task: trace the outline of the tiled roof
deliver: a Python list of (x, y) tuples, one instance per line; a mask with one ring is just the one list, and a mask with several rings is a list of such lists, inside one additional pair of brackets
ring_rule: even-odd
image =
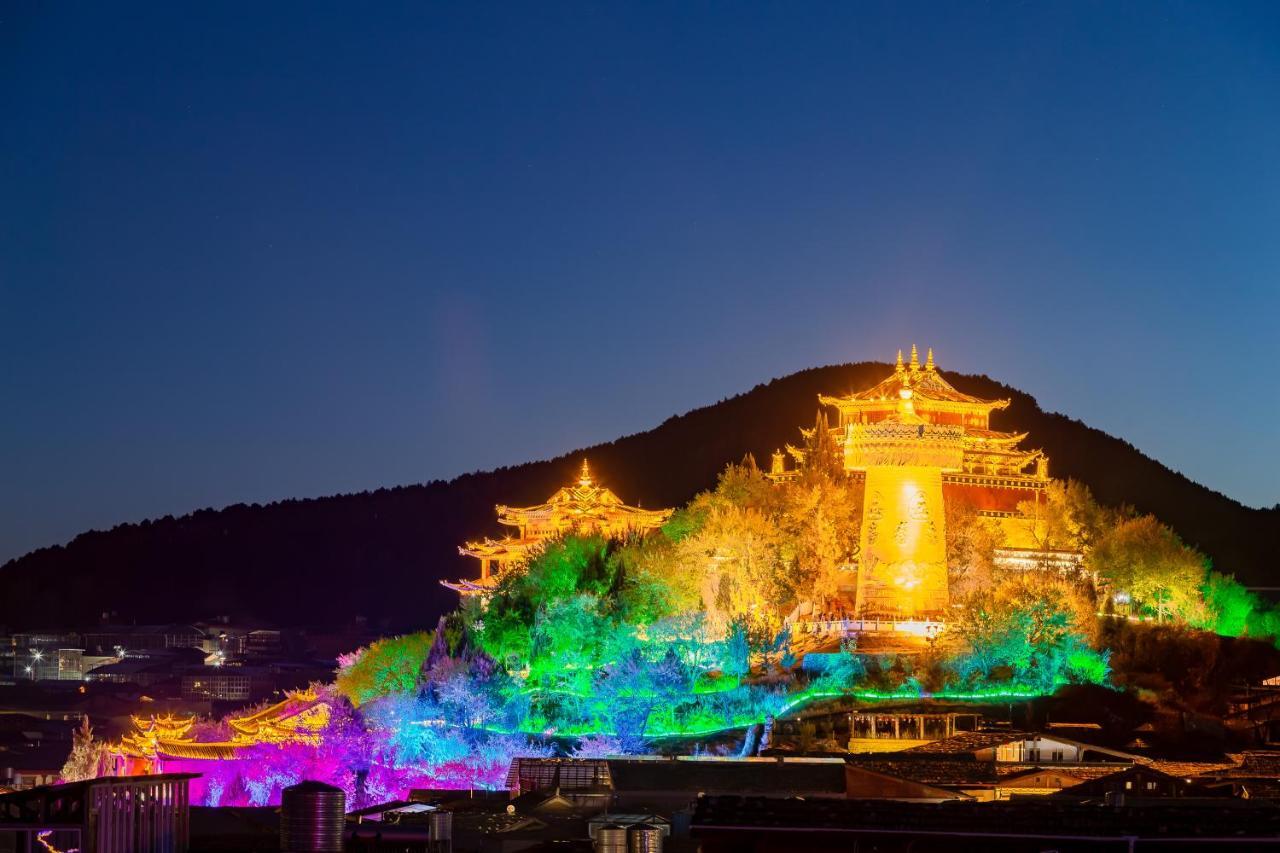
[(923, 784), (945, 787), (994, 784), (998, 778), (994, 761), (977, 761), (971, 758), (914, 758), (904, 759), (889, 757), (852, 758), (847, 764), (852, 768), (858, 768)]
[(976, 760), (964, 752), (950, 757), (933, 757), (922, 753), (908, 758), (904, 752), (850, 757), (849, 766), (920, 783), (943, 787), (957, 787), (995, 785), (1035, 770), (1054, 771), (1086, 780), (1100, 778), (1120, 771), (1132, 765), (1087, 763), (1010, 763)]
[(1034, 737), (1031, 733), (1019, 731), (978, 731), (960, 733), (948, 738), (903, 750), (898, 754), (971, 754), (983, 749), (997, 747), (1001, 745)]
[[(1227, 798), (1193, 801), (1173, 799), (1120, 808), (1089, 805), (1060, 799), (1036, 797), (1020, 802), (977, 802), (961, 800), (932, 804), (912, 803), (889, 800), (795, 800), (721, 796), (700, 798), (692, 821), (696, 838), (722, 832), (780, 832), (794, 829), (802, 831), (806, 840), (814, 839), (814, 832), (885, 829), (899, 831), (988, 833), (993, 834), (1024, 833), (1037, 835), (1096, 836), (1113, 840), (1118, 836), (1157, 837), (1234, 836), (1275, 838), (1280, 832), (1280, 811)], [(953, 849), (982, 848), (970, 837)], [(1039, 843), (1018, 849), (1041, 849), (1054, 845)]]
[(518, 757), (512, 760), (506, 781), (506, 787), (510, 790), (519, 789), (525, 791), (546, 789), (557, 785), (565, 791), (611, 785), (608, 761), (600, 759), (545, 758)]
[(1078, 778), (1084, 782), (1121, 772), (1133, 765), (1107, 764), (1079, 764), (1061, 763), (1015, 764), (999, 763), (996, 767), (996, 772), (1001, 782), (1035, 771), (1053, 771)]
[(774, 796), (803, 795), (843, 795), (845, 791), (844, 762), (766, 761), (663, 761), (610, 759), (608, 763), (615, 790), (620, 792), (655, 791), (676, 791), (714, 793), (723, 792), (760, 793)]
[(1280, 777), (1280, 752), (1254, 750), (1244, 752), (1241, 757), (1241, 762), (1239, 766), (1239, 772), (1243, 775), (1265, 776)]
[(1235, 761), (1213, 762), (1142, 758), (1139, 763), (1153, 768), (1171, 776), (1182, 778), (1192, 778), (1202, 776), (1212, 776), (1229, 775), (1240, 766)]

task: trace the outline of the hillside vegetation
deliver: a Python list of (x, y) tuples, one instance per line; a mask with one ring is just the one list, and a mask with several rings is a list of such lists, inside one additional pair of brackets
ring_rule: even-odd
[[(459, 541), (496, 530), (494, 504), (537, 504), (569, 478), (582, 455), (588, 456), (599, 478), (629, 502), (649, 507), (680, 506), (715, 483), (725, 464), (751, 453), (760, 458), (798, 436), (796, 427), (812, 422), (819, 392), (838, 393), (879, 382), (890, 368), (877, 362), (809, 369), (756, 387), (749, 392), (667, 420), (656, 428), (550, 460), (419, 485), (265, 505), (236, 505), (81, 534), (66, 545), (42, 549), (0, 566), (0, 624), (11, 629), (94, 623), (104, 611), (114, 611), (120, 621), (186, 621), (219, 614), (266, 619), (281, 625), (337, 625), (360, 613), (385, 630), (404, 630), (430, 623), (456, 605), (456, 595), (438, 585), (438, 579), (471, 575), (476, 570), (455, 551)], [(981, 376), (945, 373), (958, 389), (980, 396), (1012, 398), (1010, 409), (993, 414), (993, 428), (1030, 432), (1026, 446), (1043, 448), (1053, 461), (1053, 475), (1086, 483), (1100, 503), (1155, 514), (1221, 568), (1251, 585), (1275, 585), (1274, 556), (1280, 548), (1280, 509), (1254, 510), (1191, 481), (1146, 456), (1127, 443), (1062, 415), (1043, 412), (1031, 396)]]

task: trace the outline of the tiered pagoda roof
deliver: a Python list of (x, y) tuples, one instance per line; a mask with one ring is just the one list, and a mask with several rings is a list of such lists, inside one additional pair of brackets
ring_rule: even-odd
[[(917, 347), (912, 345), (909, 362), (905, 363), (900, 350), (892, 374), (870, 388), (843, 396), (818, 395), (820, 403), (837, 409), (840, 416), (839, 425), (832, 429), (833, 438), (847, 446), (853, 441), (860, 424), (926, 424), (957, 429), (964, 454), (959, 466), (948, 470), (960, 475), (1047, 479), (1044, 454), (1039, 449), (1023, 450), (1019, 446), (1028, 433), (996, 431), (990, 428), (989, 417), (992, 411), (1005, 409), (1011, 404), (1009, 399), (984, 399), (959, 391), (944, 378), (936, 367), (931, 348), (924, 364), (920, 364)], [(1040, 462), (1035, 473), (1027, 473), (1026, 468)]]
[(821, 404), (836, 407), (841, 414), (842, 422), (867, 415), (885, 416), (897, 410), (904, 391), (908, 391), (917, 414), (929, 421), (927, 413), (952, 413), (982, 418), (982, 428), (986, 427), (986, 418), (992, 410), (1005, 409), (1011, 404), (1009, 399), (989, 400), (966, 394), (953, 387), (936, 369), (932, 349), (928, 349), (927, 362), (922, 366), (919, 362), (917, 347), (912, 345), (910, 363), (904, 364), (902, 352), (898, 352), (894, 373), (870, 388), (844, 396), (818, 395)]
[(459, 547), (460, 554), (481, 560), (484, 568), (481, 579), (441, 583), (464, 594), (483, 592), (496, 584), (496, 577), (488, 573), (489, 563), (497, 563), (501, 568), (526, 562), (536, 548), (549, 539), (570, 533), (597, 534), (614, 537), (656, 529), (670, 517), (672, 509), (649, 510), (626, 504), (612, 490), (597, 483), (591, 473), (588, 462), (584, 458), (577, 480), (558, 489), (543, 504), (521, 507), (498, 505), (496, 509), (499, 523), (516, 530), (516, 534), (497, 539), (487, 538), (470, 541)]
[(236, 757), (246, 748), (261, 744), (297, 743), (319, 745), (320, 733), (328, 723), (331, 709), (313, 688), (288, 692), (284, 700), (243, 716), (229, 718), (227, 722), (231, 732), (229, 740), (201, 741), (190, 734), (195, 722), (195, 716), (160, 715), (148, 717), (132, 717), (134, 731), (123, 736), (117, 748), (121, 754), (154, 762), (170, 758), (199, 759), (226, 759)]
[(671, 514), (671, 509), (649, 510), (627, 505), (611, 490), (596, 483), (591, 475), (588, 463), (584, 458), (578, 480), (557, 490), (545, 503), (527, 507), (496, 506), (499, 523), (517, 528), (523, 533), (553, 529), (557, 532), (626, 529), (647, 530), (661, 525)]

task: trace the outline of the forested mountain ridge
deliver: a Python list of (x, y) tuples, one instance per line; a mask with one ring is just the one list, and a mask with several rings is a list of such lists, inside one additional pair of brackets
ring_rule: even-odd
[[(494, 520), (494, 504), (537, 504), (573, 476), (581, 457), (588, 456), (597, 478), (628, 502), (648, 507), (678, 506), (713, 483), (725, 464), (753, 452), (763, 463), (774, 449), (798, 439), (797, 427), (813, 423), (818, 393), (841, 393), (875, 384), (891, 367), (866, 362), (805, 370), (755, 387), (746, 393), (667, 419), (659, 427), (552, 459), (413, 486), (260, 505), (236, 505), (84, 533), (66, 545), (40, 549), (0, 566), (0, 627), (57, 628), (92, 623), (108, 610), (120, 621), (174, 622), (226, 614), (264, 619), (283, 626), (342, 624), (361, 614), (386, 631), (431, 625), (457, 598), (437, 580), (473, 575), (475, 563), (456, 554), (462, 540), (501, 532)], [(1010, 408), (993, 414), (993, 428), (1029, 432), (1024, 447), (1042, 447), (1051, 459), (1053, 476), (1085, 481), (1101, 502), (1153, 513), (1213, 559), (1215, 566), (1251, 585), (1280, 585), (1280, 509), (1252, 509), (1196, 483), (1148, 457), (1128, 443), (1060, 414), (1043, 412), (1032, 397), (986, 377), (944, 373), (962, 391), (984, 397), (1011, 398)]]

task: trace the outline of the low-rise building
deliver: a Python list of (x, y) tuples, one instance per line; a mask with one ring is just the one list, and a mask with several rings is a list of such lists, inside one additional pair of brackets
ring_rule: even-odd
[(256, 701), (270, 694), (273, 688), (274, 682), (269, 671), (263, 668), (246, 666), (203, 666), (187, 670), (181, 677), (181, 694), (183, 699), (189, 701), (226, 701), (247, 703)]

